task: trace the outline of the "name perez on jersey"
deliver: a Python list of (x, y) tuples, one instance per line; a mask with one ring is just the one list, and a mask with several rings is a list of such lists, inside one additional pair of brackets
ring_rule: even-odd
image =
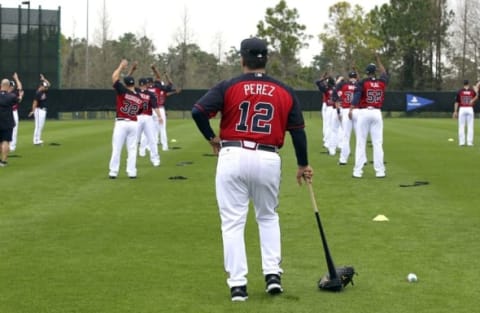
[(273, 93), (274, 93), (276, 87), (268, 84), (256, 84), (252, 83), (250, 84), (246, 84), (242, 87), (244, 87), (244, 94), (247, 95), (261, 95), (273, 97)]

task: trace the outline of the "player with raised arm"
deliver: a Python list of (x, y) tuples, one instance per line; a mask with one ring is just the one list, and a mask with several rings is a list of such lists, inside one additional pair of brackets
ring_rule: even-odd
[(143, 105), (144, 101), (135, 88), (135, 79), (131, 76), (124, 77), (124, 85), (120, 81), (120, 76), (122, 71), (128, 67), (128, 60), (123, 59), (112, 74), (112, 79), (113, 87), (116, 92), (116, 115), (115, 124), (112, 137), (112, 152), (109, 164), (109, 178), (113, 179), (117, 178), (119, 172), (122, 148), (126, 144), (127, 152), (127, 163), (126, 170), (128, 177), (133, 179), (137, 177), (136, 159), (137, 143), (137, 133), (138, 129), (137, 120), (137, 115)]
[[(16, 80), (21, 81), (20, 80), (17, 73), (14, 73), (13, 80), (10, 80), (10, 86), (9, 91), (17, 95), (17, 101), (14, 105), (12, 109), (13, 111), (13, 115), (15, 123), (12, 134), (12, 139), (10, 143), (10, 152), (14, 152), (16, 150), (18, 134), (19, 124), (19, 116), (18, 112), (19, 106), (22, 100), (24, 95), (24, 90), (23, 92), (22, 86), (19, 87), (16, 82)], [(16, 75), (16, 79), (15, 78)]]
[[(10, 149), (9, 144), (12, 139), (13, 128), (15, 127), (15, 123), (13, 115), (13, 106), (20, 100), (17, 94), (10, 92), (10, 80), (5, 78), (0, 81), (0, 167), (3, 167), (7, 166), (7, 162), (8, 154)], [(19, 79), (17, 73), (13, 73), (13, 78), (18, 88), (22, 90), (22, 85)]]
[(383, 178), (387, 175), (384, 163), (383, 138), (383, 119), (381, 109), (383, 105), (385, 97), (385, 90), (388, 83), (389, 77), (377, 53), (375, 54), (376, 60), (380, 74), (378, 79), (376, 75), (377, 69), (377, 64), (369, 64), (366, 68), (367, 77), (360, 82), (357, 89), (354, 94), (351, 109), (358, 108), (357, 132), (355, 152), (355, 164), (352, 177), (357, 178), (361, 178), (363, 174), (363, 168), (365, 164), (367, 139), (370, 134), (373, 147), (373, 158), (375, 174), (377, 178)]
[(350, 154), (350, 140), (353, 127), (353, 120), (349, 116), (351, 104), (352, 103), (355, 90), (358, 88), (357, 78), (358, 76), (356, 71), (353, 70), (349, 72), (348, 77), (349, 77), (348, 81), (342, 81), (336, 86), (335, 91), (333, 95), (333, 100), (337, 103), (340, 114), (340, 120), (342, 132), (341, 133), (343, 137), (340, 141), (341, 143), (340, 155), (338, 165), (346, 165), (348, 161)]
[(38, 87), (32, 104), (32, 108), (28, 116), (31, 117), (33, 114), (35, 123), (33, 138), (33, 144), (38, 145), (43, 144), (42, 135), (45, 124), (47, 113), (47, 93), (51, 85), (50, 83), (43, 74), (40, 74), (40, 82)]
[(324, 124), (324, 147), (328, 149), (328, 153), (332, 156), (335, 155), (339, 140), (338, 135), (340, 122), (339, 124), (338, 115), (335, 103), (333, 100), (333, 96), (335, 89), (336, 82), (334, 78), (330, 76), (328, 76), (315, 81), (316, 85), (322, 94), (323, 96), (323, 100), (326, 105), (323, 122)]
[[(160, 164), (160, 157), (158, 151), (158, 147), (155, 139), (157, 127), (152, 115), (154, 111), (158, 115), (160, 114), (157, 102), (157, 98), (155, 94), (148, 90), (148, 80), (145, 78), (139, 78), (139, 87), (137, 90), (144, 101), (142, 107), (137, 116), (138, 125), (137, 142), (140, 143), (143, 137), (145, 138), (149, 148), (150, 154), (150, 161), (154, 167), (158, 167)], [(132, 76), (137, 67), (137, 62), (135, 62), (128, 74)], [(145, 154), (141, 155), (145, 157)]]

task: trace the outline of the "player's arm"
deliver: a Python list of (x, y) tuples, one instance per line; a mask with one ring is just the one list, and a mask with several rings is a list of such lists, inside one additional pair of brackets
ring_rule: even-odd
[(173, 87), (173, 82), (168, 73), (166, 71), (164, 72), (165, 78), (166, 80), (168, 85), (172, 85)]
[(377, 64), (379, 69), (380, 75), (384, 75), (386, 74), (386, 70), (384, 66), (381, 61), (378, 53), (376, 53), (375, 56)]
[(129, 71), (127, 75), (130, 76), (132, 76), (136, 69), (137, 69), (138, 63), (136, 60), (135, 62), (133, 62), (132, 66)]
[(46, 86), (44, 87), (48, 88), (52, 85), (50, 83), (43, 74), (40, 74), (40, 79), (41, 81), (46, 83)]
[(178, 89), (172, 89), (172, 91), (166, 93), (167, 96), (176, 95), (174, 94), (178, 94), (183, 90), (180, 88)]
[(309, 166), (307, 152), (307, 140), (305, 131), (303, 127), (301, 128), (297, 128), (289, 129), (296, 156), (297, 162), (298, 167), (296, 176), (298, 184), (301, 185), (303, 180), (308, 183), (311, 183), (313, 175), (313, 169)]
[(154, 64), (153, 65), (152, 63), (151, 68), (155, 76), (156, 80), (160, 81), (161, 79), (161, 77), (160, 73)]
[(453, 118), (457, 118), (458, 116), (458, 110), (459, 104), (458, 99), (456, 102), (455, 100), (454, 107), (454, 111), (452, 117)]
[(38, 102), (37, 97), (36, 95), (32, 103), (32, 108), (28, 115), (28, 117), (30, 117), (34, 114), (35, 110), (38, 106)]
[(122, 71), (123, 70), (128, 66), (128, 62), (126, 59), (122, 59), (120, 63), (117, 68), (116, 68), (112, 74), (112, 83), (114, 83), (120, 79), (120, 75)]
[(220, 147), (220, 137), (216, 136), (210, 124), (208, 112), (207, 114), (200, 105), (196, 104), (192, 110), (192, 116), (198, 128), (206, 140), (208, 140), (213, 150), (214, 155), (219, 153)]
[(15, 72), (12, 76), (17, 86), (18, 94), (18, 101), (21, 102), (23, 98), (24, 94), (23, 87), (21, 82), (19, 78), (17, 73)]
[(470, 103), (470, 105), (474, 106), (476, 101), (478, 100), (479, 94), (480, 81), (478, 81), (474, 87), (475, 95), (471, 100)]

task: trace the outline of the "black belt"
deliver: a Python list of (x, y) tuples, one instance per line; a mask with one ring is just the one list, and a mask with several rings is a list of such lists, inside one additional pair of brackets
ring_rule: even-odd
[(362, 107), (359, 109), (367, 109), (371, 110), (372, 109), (376, 109), (380, 110), (381, 108), (380, 107), (368, 106), (366, 107)]
[(278, 147), (272, 145), (260, 144), (255, 143), (250, 141), (222, 141), (221, 143), (221, 147), (240, 147), (245, 149), (254, 150), (259, 150), (271, 152), (278, 152)]

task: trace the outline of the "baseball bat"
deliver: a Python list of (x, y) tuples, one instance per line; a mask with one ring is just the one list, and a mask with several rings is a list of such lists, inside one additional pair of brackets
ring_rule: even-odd
[(312, 183), (308, 183), (308, 186), (311, 199), (316, 219), (320, 234), (324, 250), (327, 265), (330, 278), (330, 280), (334, 280), (338, 279), (335, 265), (334, 264), (333, 259), (330, 252), (326, 238), (322, 225), (318, 208), (317, 204), (312, 185)]

